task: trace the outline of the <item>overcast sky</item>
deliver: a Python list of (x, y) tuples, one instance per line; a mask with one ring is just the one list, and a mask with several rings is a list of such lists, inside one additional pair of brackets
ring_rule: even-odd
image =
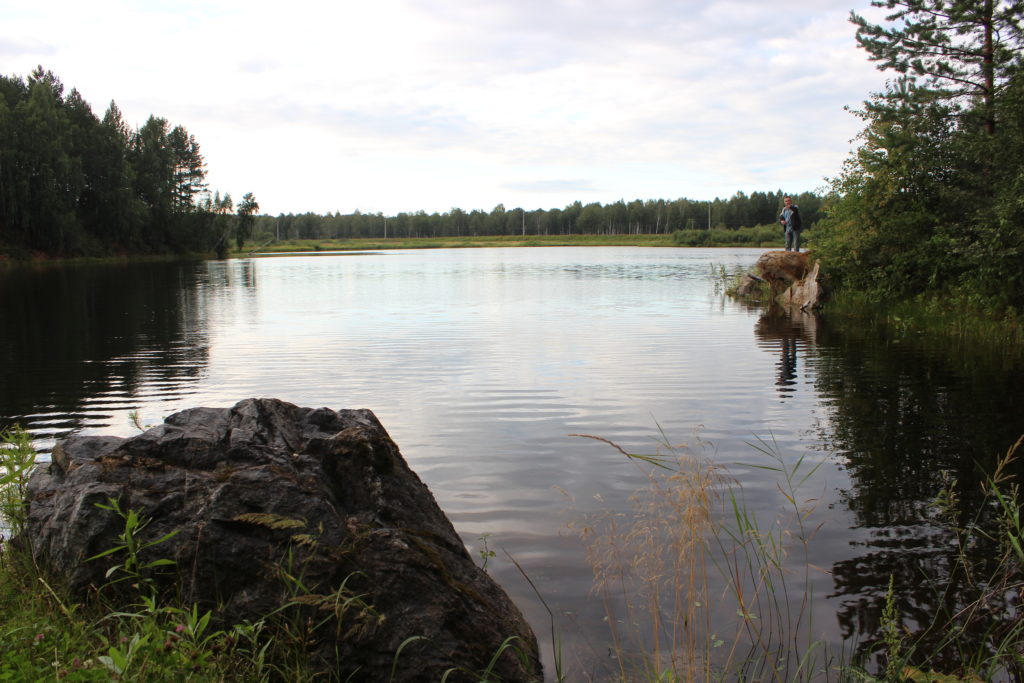
[(48, 1), (0, 0), (0, 64), (5, 75), (26, 77), (39, 63), (79, 90), (100, 117), (114, 99), (130, 125), (141, 126), (151, 113), (183, 126), (197, 138), (207, 162), (210, 187), (238, 198), (253, 191), (264, 213), (446, 211), (450, 209), (561, 208), (574, 201), (607, 203), (622, 199), (726, 198), (737, 191), (817, 189), (838, 172), (862, 123), (843, 106), (857, 107), (886, 80), (856, 45), (849, 10), (872, 16), (869, 0), (736, 0), (717, 2), (683, 0), (343, 0), (331, 3), (307, 0)]

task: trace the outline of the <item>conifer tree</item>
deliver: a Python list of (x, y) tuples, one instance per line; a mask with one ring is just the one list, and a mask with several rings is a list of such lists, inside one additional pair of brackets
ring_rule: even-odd
[(239, 250), (243, 247), (245, 240), (250, 238), (252, 233), (252, 228), (255, 221), (255, 215), (259, 210), (259, 204), (257, 203), (253, 193), (249, 192), (243, 195), (242, 200), (237, 209), (238, 221), (236, 232), (236, 243)]
[(851, 13), (851, 21), (857, 25), (857, 40), (881, 70), (891, 69), (903, 75), (903, 83), (889, 92), (897, 98), (906, 99), (908, 94), (943, 100), (955, 107), (961, 103), (980, 104), (985, 131), (991, 135), (996, 130), (995, 103), (1001, 90), (1021, 61), (1020, 51), (1024, 41), (1024, 0), (872, 0), (872, 6), (893, 11), (885, 19), (892, 25), (886, 26), (871, 23), (857, 13)]

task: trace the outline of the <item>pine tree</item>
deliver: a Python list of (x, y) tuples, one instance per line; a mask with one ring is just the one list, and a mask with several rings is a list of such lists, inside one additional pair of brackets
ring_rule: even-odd
[(851, 13), (851, 21), (857, 25), (857, 40), (881, 70), (891, 69), (903, 75), (902, 82), (890, 91), (895, 97), (905, 99), (912, 94), (928, 100), (942, 100), (955, 107), (961, 103), (981, 103), (984, 130), (992, 136), (996, 130), (995, 104), (1000, 92), (1021, 61), (1020, 53), (1024, 40), (1024, 0), (872, 0), (872, 6), (895, 11), (885, 17), (892, 25), (888, 27), (871, 23), (857, 13)]
[(253, 225), (255, 221), (255, 215), (259, 210), (259, 205), (256, 201), (253, 193), (249, 192), (242, 196), (242, 201), (237, 208), (238, 222), (236, 232), (236, 243), (239, 250), (243, 247), (245, 240), (251, 238)]
[(205, 162), (195, 138), (183, 126), (177, 126), (169, 133), (168, 142), (173, 160), (172, 182), (173, 190), (173, 205), (177, 213), (189, 213), (195, 208), (194, 201), (197, 195), (206, 188), (205, 177)]

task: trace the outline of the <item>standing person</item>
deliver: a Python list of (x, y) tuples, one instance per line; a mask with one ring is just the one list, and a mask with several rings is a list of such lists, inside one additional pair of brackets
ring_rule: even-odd
[(779, 217), (779, 222), (784, 226), (785, 242), (785, 250), (799, 252), (800, 233), (802, 229), (802, 223), (800, 213), (797, 205), (793, 204), (791, 197), (786, 196), (783, 201), (785, 205)]

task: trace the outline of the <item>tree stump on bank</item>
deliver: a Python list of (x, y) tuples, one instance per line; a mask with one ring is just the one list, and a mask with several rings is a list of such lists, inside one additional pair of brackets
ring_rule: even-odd
[(821, 306), (825, 293), (820, 282), (820, 267), (819, 262), (810, 263), (809, 254), (805, 252), (779, 251), (770, 251), (763, 254), (755, 263), (755, 267), (761, 279), (770, 285), (775, 301), (785, 306), (798, 308), (805, 311), (814, 310)]

